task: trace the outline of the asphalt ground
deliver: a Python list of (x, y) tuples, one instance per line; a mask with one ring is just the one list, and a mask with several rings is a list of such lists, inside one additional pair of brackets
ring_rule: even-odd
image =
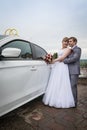
[(45, 106), (42, 102), (43, 95), (28, 103), (7, 114), (1, 117), (0, 118), (0, 130), (87, 130), (87, 78), (79, 80), (78, 89), (78, 103), (77, 108), (60, 109), (47, 106)]

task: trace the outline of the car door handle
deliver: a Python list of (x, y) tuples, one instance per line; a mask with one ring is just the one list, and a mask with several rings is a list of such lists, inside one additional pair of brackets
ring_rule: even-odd
[(34, 66), (32, 66), (30, 70), (32, 71), (36, 71), (38, 69)]

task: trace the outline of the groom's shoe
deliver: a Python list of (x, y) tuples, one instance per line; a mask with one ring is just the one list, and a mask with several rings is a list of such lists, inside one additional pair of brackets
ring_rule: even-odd
[(77, 103), (75, 103), (75, 107), (77, 107)]
[(72, 108), (77, 108), (77, 106), (73, 106)]

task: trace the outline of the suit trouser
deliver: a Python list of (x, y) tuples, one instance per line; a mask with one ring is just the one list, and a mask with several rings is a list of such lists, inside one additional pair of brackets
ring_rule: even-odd
[(77, 88), (78, 78), (78, 74), (70, 74), (70, 79), (72, 91), (75, 103), (76, 106), (77, 104)]

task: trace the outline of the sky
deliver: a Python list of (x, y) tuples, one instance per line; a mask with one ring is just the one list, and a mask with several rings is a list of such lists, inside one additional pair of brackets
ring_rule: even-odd
[(60, 48), (61, 48), (61, 42), (63, 38), (67, 36), (68, 37), (74, 36), (75, 37), (78, 39), (78, 46), (80, 46), (84, 52), (83, 57), (85, 57), (87, 49), (87, 0), (0, 0), (0, 34), (4, 34), (5, 30), (9, 28), (15, 28), (18, 32), (19, 36), (24, 37), (28, 39), (32, 42), (37, 44), (43, 47), (47, 50), (56, 50)]

